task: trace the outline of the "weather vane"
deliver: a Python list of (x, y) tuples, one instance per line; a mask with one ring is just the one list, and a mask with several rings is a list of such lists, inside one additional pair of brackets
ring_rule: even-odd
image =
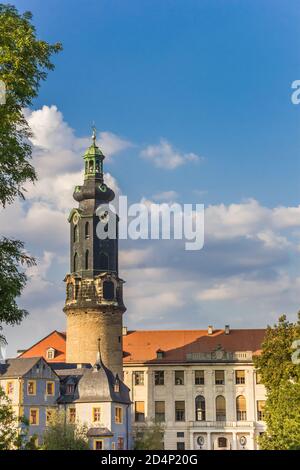
[(92, 134), (92, 138), (94, 145), (96, 141), (96, 130), (95, 123), (93, 120), (92, 131), (93, 131)]

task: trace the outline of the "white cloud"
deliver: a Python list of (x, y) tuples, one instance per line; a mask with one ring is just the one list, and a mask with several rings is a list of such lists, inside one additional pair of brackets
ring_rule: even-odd
[[(296, 312), (299, 307), (299, 295), (300, 279), (292, 273), (298, 271), (297, 262), (300, 248), (300, 207), (264, 207), (255, 199), (229, 204), (209, 205), (205, 212), (205, 244), (203, 250), (193, 253), (184, 251), (182, 242), (145, 241), (144, 245), (129, 242), (120, 253), (121, 276), (125, 279), (124, 297), (128, 310), (125, 319), (132, 327), (175, 328), (193, 328), (205, 326), (209, 323), (218, 324), (233, 323), (233, 326), (263, 326), (284, 311), (288, 313)], [(35, 186), (29, 185), (26, 203), (17, 202), (0, 213), (1, 234), (22, 239), (34, 249), (39, 262), (37, 267), (28, 271), (30, 280), (21, 300), (31, 314), (22, 324), (21, 329), (8, 328), (8, 337), (12, 349), (23, 345), (20, 340), (21, 332), (28, 340), (28, 345), (55, 328), (64, 328), (65, 320), (62, 310), (65, 292), (62, 280), (68, 269), (69, 231), (67, 220), (68, 211), (75, 205), (72, 196), (74, 186), (82, 182), (82, 160), (80, 156), (91, 141), (89, 137), (77, 137), (55, 106), (45, 106), (41, 109), (27, 114), (34, 133), (33, 162), (39, 172), (39, 180)], [(191, 160), (199, 160), (199, 156), (179, 152), (163, 139), (157, 146), (150, 146), (143, 150), (143, 156), (161, 168), (173, 169)], [(110, 132), (99, 133), (99, 144), (109, 156), (128, 148), (130, 143)], [(170, 190), (154, 194), (153, 201), (171, 202), (180, 196), (174, 191)], [(119, 194), (120, 189), (109, 172), (105, 177), (108, 184)], [(142, 199), (146, 204), (151, 205), (151, 200)]]
[(165, 139), (161, 139), (158, 145), (150, 145), (141, 151), (141, 156), (146, 159), (153, 162), (156, 167), (165, 169), (172, 170), (186, 163), (191, 162), (197, 162), (201, 160), (201, 157), (200, 157), (194, 153), (183, 153), (177, 150)]
[(154, 194), (153, 196), (153, 200), (158, 201), (167, 202), (176, 200), (178, 198), (178, 194), (177, 192), (173, 190), (168, 190), (170, 191), (166, 191)]
[(149, 262), (151, 258), (153, 255), (153, 248), (149, 247), (145, 249), (140, 249), (120, 250), (119, 257), (119, 263), (121, 267), (122, 265), (122, 269), (126, 269), (131, 267), (135, 267), (135, 268), (141, 265), (145, 265), (145, 263)]

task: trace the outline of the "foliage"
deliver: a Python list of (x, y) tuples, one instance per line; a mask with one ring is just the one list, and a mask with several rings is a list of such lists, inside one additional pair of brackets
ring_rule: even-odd
[(78, 423), (68, 423), (65, 411), (55, 411), (52, 416), (44, 434), (44, 444), (43, 448), (46, 450), (87, 450), (89, 449), (87, 437), (87, 427), (83, 425), (79, 425)]
[(24, 183), (28, 181), (35, 181), (36, 175), (33, 167), (29, 162), (32, 150), (28, 140), (31, 133), (23, 112), (23, 108), (29, 106), (37, 95), (40, 83), (47, 75), (47, 70), (52, 70), (54, 66), (50, 60), (51, 55), (62, 49), (60, 44), (51, 45), (44, 41), (37, 39), (35, 28), (31, 22), (32, 16), (30, 11), (20, 15), (15, 6), (0, 4), (0, 78), (6, 86), (6, 103), (0, 106), (0, 204), (5, 205), (12, 202), (16, 196), (24, 197)]
[[(34, 259), (27, 254), (24, 250), (24, 246), (22, 242), (17, 240), (10, 240), (6, 238), (2, 238), (0, 241), (0, 295), (1, 301), (0, 308), (0, 333), (2, 329), (1, 324), (3, 321), (7, 324), (18, 324), (27, 313), (24, 309), (20, 309), (16, 303), (16, 299), (21, 293), (26, 283), (26, 274), (18, 270), (20, 265), (27, 266), (31, 266), (35, 263)], [(4, 340), (4, 337), (0, 334), (0, 340)]]
[(140, 436), (135, 439), (135, 446), (134, 446), (136, 450), (164, 450), (164, 427), (162, 423), (158, 421), (153, 422), (148, 422), (141, 430)]
[(287, 321), (285, 316), (280, 317), (278, 323), (272, 327), (268, 327), (264, 341), (262, 345), (262, 351), (261, 355), (256, 357), (254, 362), (257, 369), (260, 374), (262, 383), (265, 385), (267, 394), (265, 413), (265, 419), (267, 427), (267, 431), (259, 439), (260, 447), (265, 450), (281, 450), (300, 449), (300, 365), (291, 360), (294, 352), (293, 345), (294, 341), (300, 340), (300, 314), (299, 318), (298, 322), (294, 324)]
[[(30, 162), (32, 149), (28, 139), (31, 135), (29, 127), (24, 114), (24, 107), (29, 106), (37, 95), (40, 83), (47, 75), (47, 70), (53, 70), (53, 65), (50, 60), (51, 55), (62, 49), (60, 44), (51, 45), (44, 41), (37, 39), (35, 28), (31, 21), (31, 13), (27, 12), (20, 14), (14, 6), (0, 4), (0, 79), (6, 86), (6, 102), (0, 105), (0, 206), (4, 207), (13, 202), (16, 197), (24, 198), (25, 182), (33, 182), (37, 179), (34, 169)], [(21, 293), (26, 283), (26, 276), (19, 265), (28, 266), (34, 264), (34, 259), (25, 253), (23, 242), (16, 240), (10, 240), (0, 237), (0, 330), (1, 323), (18, 324), (27, 312), (17, 306), (16, 299)]]
[[(28, 437), (28, 420), (22, 417), (18, 419), (14, 412), (10, 401), (1, 387), (0, 388), (0, 450), (27, 449), (36, 449), (35, 442), (35, 436)], [(22, 429), (22, 433), (20, 433), (21, 427)]]

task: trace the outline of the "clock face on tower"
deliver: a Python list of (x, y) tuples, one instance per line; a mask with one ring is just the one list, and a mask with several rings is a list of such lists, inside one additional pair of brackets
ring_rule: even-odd
[(73, 217), (73, 223), (76, 225), (77, 224), (79, 220), (79, 216), (78, 213), (75, 213)]

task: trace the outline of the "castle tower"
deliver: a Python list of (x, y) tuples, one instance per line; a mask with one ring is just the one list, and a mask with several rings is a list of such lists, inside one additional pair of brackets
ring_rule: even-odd
[(96, 135), (94, 130), (91, 145), (84, 154), (85, 170), (83, 186), (76, 186), (73, 195), (74, 199), (79, 203), (79, 207), (72, 210), (69, 216), (70, 230), (70, 273), (65, 277), (66, 287), (66, 300), (64, 309), (67, 319), (67, 330), (66, 361), (73, 363), (89, 363), (94, 364), (97, 356), (97, 341), (101, 338), (101, 353), (104, 364), (115, 374), (123, 378), (122, 367), (122, 316), (126, 309), (123, 303), (122, 287), (123, 282), (118, 275), (118, 237), (102, 239), (98, 237), (96, 231), (98, 223), (103, 225), (103, 230), (107, 231), (109, 216), (105, 207), (101, 212), (101, 205), (107, 204), (115, 198), (114, 192), (105, 183), (103, 179), (103, 161), (105, 157), (96, 144)]

